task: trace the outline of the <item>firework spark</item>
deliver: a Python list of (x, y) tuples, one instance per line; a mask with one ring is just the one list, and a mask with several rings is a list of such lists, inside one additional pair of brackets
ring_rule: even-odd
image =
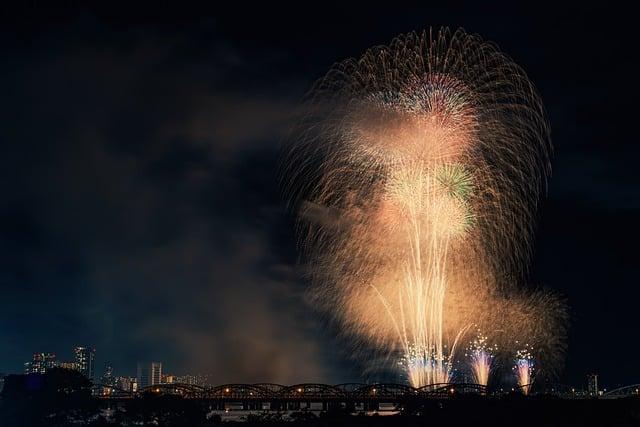
[(530, 346), (527, 343), (524, 347), (516, 352), (516, 357), (515, 364), (513, 368), (515, 373), (518, 386), (524, 395), (528, 395), (530, 391), (533, 382), (534, 364), (534, 359), (532, 355)]
[[(546, 184), (551, 149), (548, 126), (540, 98), (523, 71), (493, 45), (461, 30), (452, 33), (444, 28), (436, 33), (410, 34), (396, 38), (390, 45), (370, 49), (360, 58), (339, 63), (313, 87), (306, 105), (306, 113), (284, 151), (281, 172), (283, 188), (292, 209), (299, 214), (298, 232), (313, 287), (311, 291), (314, 304), (332, 315), (354, 341), (378, 348), (393, 357), (400, 351), (406, 375), (413, 386), (449, 382), (457, 345), (472, 323), (491, 333), (498, 329), (510, 337), (497, 313), (509, 311), (508, 305), (517, 300), (514, 285), (527, 269), (537, 201)], [(532, 318), (523, 311), (510, 310), (522, 334)]]
[(486, 386), (489, 381), (489, 376), (491, 371), (494, 358), (494, 354), (498, 351), (497, 345), (490, 345), (487, 336), (478, 331), (477, 335), (470, 343), (466, 350), (465, 356), (468, 357), (470, 362), (474, 379), (476, 383)]

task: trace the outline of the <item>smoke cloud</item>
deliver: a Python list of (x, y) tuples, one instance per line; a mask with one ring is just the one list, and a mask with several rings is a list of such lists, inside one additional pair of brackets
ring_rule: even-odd
[[(248, 69), (242, 54), (230, 44), (219, 43), (211, 47), (209, 55), (184, 58), (186, 39), (128, 35), (126, 48), (115, 40), (64, 43), (64, 37), (46, 52), (34, 52), (15, 62), (13, 71), (20, 84), (6, 94), (9, 101), (26, 95), (34, 99), (29, 111), (20, 108), (8, 113), (10, 148), (1, 165), (12, 177), (12, 186), (5, 191), (5, 224), (16, 228), (15, 245), (29, 232), (35, 242), (20, 249), (7, 239), (2, 269), (3, 283), (22, 283), (22, 287), (3, 286), (8, 295), (0, 305), (2, 321), (21, 323), (20, 329), (6, 328), (3, 337), (9, 349), (5, 356), (18, 368), (25, 358), (24, 349), (58, 352), (60, 358), (70, 357), (72, 345), (95, 345), (100, 363), (111, 360), (118, 373), (134, 374), (136, 360), (161, 360), (167, 373), (210, 373), (213, 381), (267, 381), (284, 383), (330, 380), (332, 374), (324, 369), (322, 341), (302, 295), (302, 283), (295, 269), (294, 242), (281, 209), (275, 177), (278, 144), (295, 112), (297, 89), (294, 85), (275, 95), (266, 90), (236, 88), (230, 84), (230, 76)], [(33, 299), (31, 316), (23, 316), (10, 303), (11, 299)], [(15, 169), (18, 162), (30, 164), (29, 171)], [(11, 335), (10, 330), (27, 330), (29, 334)], [(36, 116), (37, 126), (27, 121)]]

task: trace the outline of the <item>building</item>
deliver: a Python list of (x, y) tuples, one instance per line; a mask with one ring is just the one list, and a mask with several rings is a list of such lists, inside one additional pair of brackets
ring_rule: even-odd
[(151, 362), (149, 363), (138, 363), (137, 368), (137, 379), (138, 387), (142, 388), (162, 383), (162, 362)]
[(165, 384), (172, 384), (177, 382), (177, 378), (175, 375), (169, 374), (163, 374), (162, 377), (162, 383)]
[(188, 374), (187, 375), (177, 376), (174, 382), (179, 383), (193, 385), (201, 386), (205, 386), (209, 384), (209, 379), (207, 375), (199, 374), (192, 375)]
[(1, 394), (3, 389), (4, 383), (4, 379), (6, 375), (4, 373), (0, 373), (0, 392)]
[(74, 349), (75, 357), (75, 363), (79, 372), (80, 372), (88, 378), (92, 380), (94, 379), (95, 350), (92, 348), (79, 346)]
[(25, 363), (24, 368), (25, 374), (34, 373), (46, 373), (46, 371), (53, 368), (57, 366), (56, 359), (56, 355), (52, 353), (34, 353), (31, 361)]
[(132, 377), (127, 377), (122, 376), (114, 378), (114, 386), (119, 389), (130, 392), (136, 392), (138, 388), (138, 383), (136, 378)]
[(77, 364), (74, 362), (58, 362), (57, 365), (60, 368), (72, 370), (78, 370)]
[(103, 374), (101, 378), (101, 383), (104, 385), (113, 385), (114, 378), (113, 375), (113, 368), (110, 362), (106, 362)]
[(596, 396), (599, 394), (598, 383), (598, 375), (596, 374), (590, 374), (587, 376), (588, 382), (588, 394), (591, 396)]

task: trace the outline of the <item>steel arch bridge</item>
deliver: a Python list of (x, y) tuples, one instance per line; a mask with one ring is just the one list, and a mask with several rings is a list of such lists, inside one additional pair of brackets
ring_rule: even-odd
[(469, 394), (485, 395), (488, 393), (488, 389), (486, 385), (484, 385), (473, 383), (439, 383), (441, 384), (436, 384), (425, 386), (419, 389), (426, 397), (446, 398), (452, 395)]
[(172, 383), (168, 384), (159, 384), (146, 387), (138, 391), (137, 394), (144, 395), (154, 394), (173, 395), (177, 395), (186, 398), (203, 398), (206, 394), (207, 389), (204, 387), (196, 385), (179, 383)]
[(614, 389), (607, 392), (602, 395), (603, 398), (612, 399), (619, 398), (623, 398), (635, 396), (636, 397), (640, 397), (640, 384), (633, 384)]
[(421, 398), (448, 398), (454, 395), (469, 394), (487, 395), (487, 387), (479, 384), (463, 383), (444, 383), (415, 388), (405, 384), (385, 383), (364, 384), (360, 383), (346, 383), (334, 385), (315, 383), (305, 383), (290, 385), (285, 385), (270, 383), (258, 383), (254, 384), (232, 383), (214, 386), (203, 386), (179, 383), (151, 385), (134, 392), (128, 391), (109, 385), (97, 384), (93, 386), (107, 390), (100, 397), (107, 399), (121, 399), (147, 396), (170, 395), (180, 396), (184, 398), (225, 401), (304, 401), (323, 400), (357, 401), (370, 400), (381, 401), (390, 400), (394, 401)]
[[(355, 383), (346, 383), (333, 385), (314, 383), (305, 383), (290, 385), (284, 385), (272, 383), (258, 383), (252, 384), (232, 383), (214, 386), (204, 386), (181, 383), (169, 383), (149, 386), (134, 392), (122, 389), (112, 385), (102, 384), (93, 384), (99, 398), (107, 400), (119, 400), (150, 396), (173, 395), (188, 399), (196, 399), (221, 402), (275, 402), (279, 404), (286, 402), (403, 402), (419, 399), (444, 399), (466, 395), (479, 395), (488, 396), (493, 394), (486, 386), (472, 383), (442, 383), (415, 388), (405, 384), (389, 383), (375, 383), (371, 384)], [(539, 392), (565, 399), (577, 399), (590, 397), (586, 393), (567, 385), (554, 383)], [(640, 384), (632, 384), (608, 391), (599, 397), (605, 399), (636, 397), (640, 398)], [(520, 391), (527, 386), (514, 387), (514, 390)]]

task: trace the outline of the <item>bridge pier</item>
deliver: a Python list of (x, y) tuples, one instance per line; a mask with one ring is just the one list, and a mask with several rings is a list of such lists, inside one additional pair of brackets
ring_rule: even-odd
[(365, 403), (365, 411), (378, 411), (379, 409), (379, 403), (376, 399), (375, 401), (371, 400), (366, 402)]
[(355, 412), (356, 408), (356, 402), (349, 400), (344, 402), (344, 408), (347, 412), (351, 413)]

